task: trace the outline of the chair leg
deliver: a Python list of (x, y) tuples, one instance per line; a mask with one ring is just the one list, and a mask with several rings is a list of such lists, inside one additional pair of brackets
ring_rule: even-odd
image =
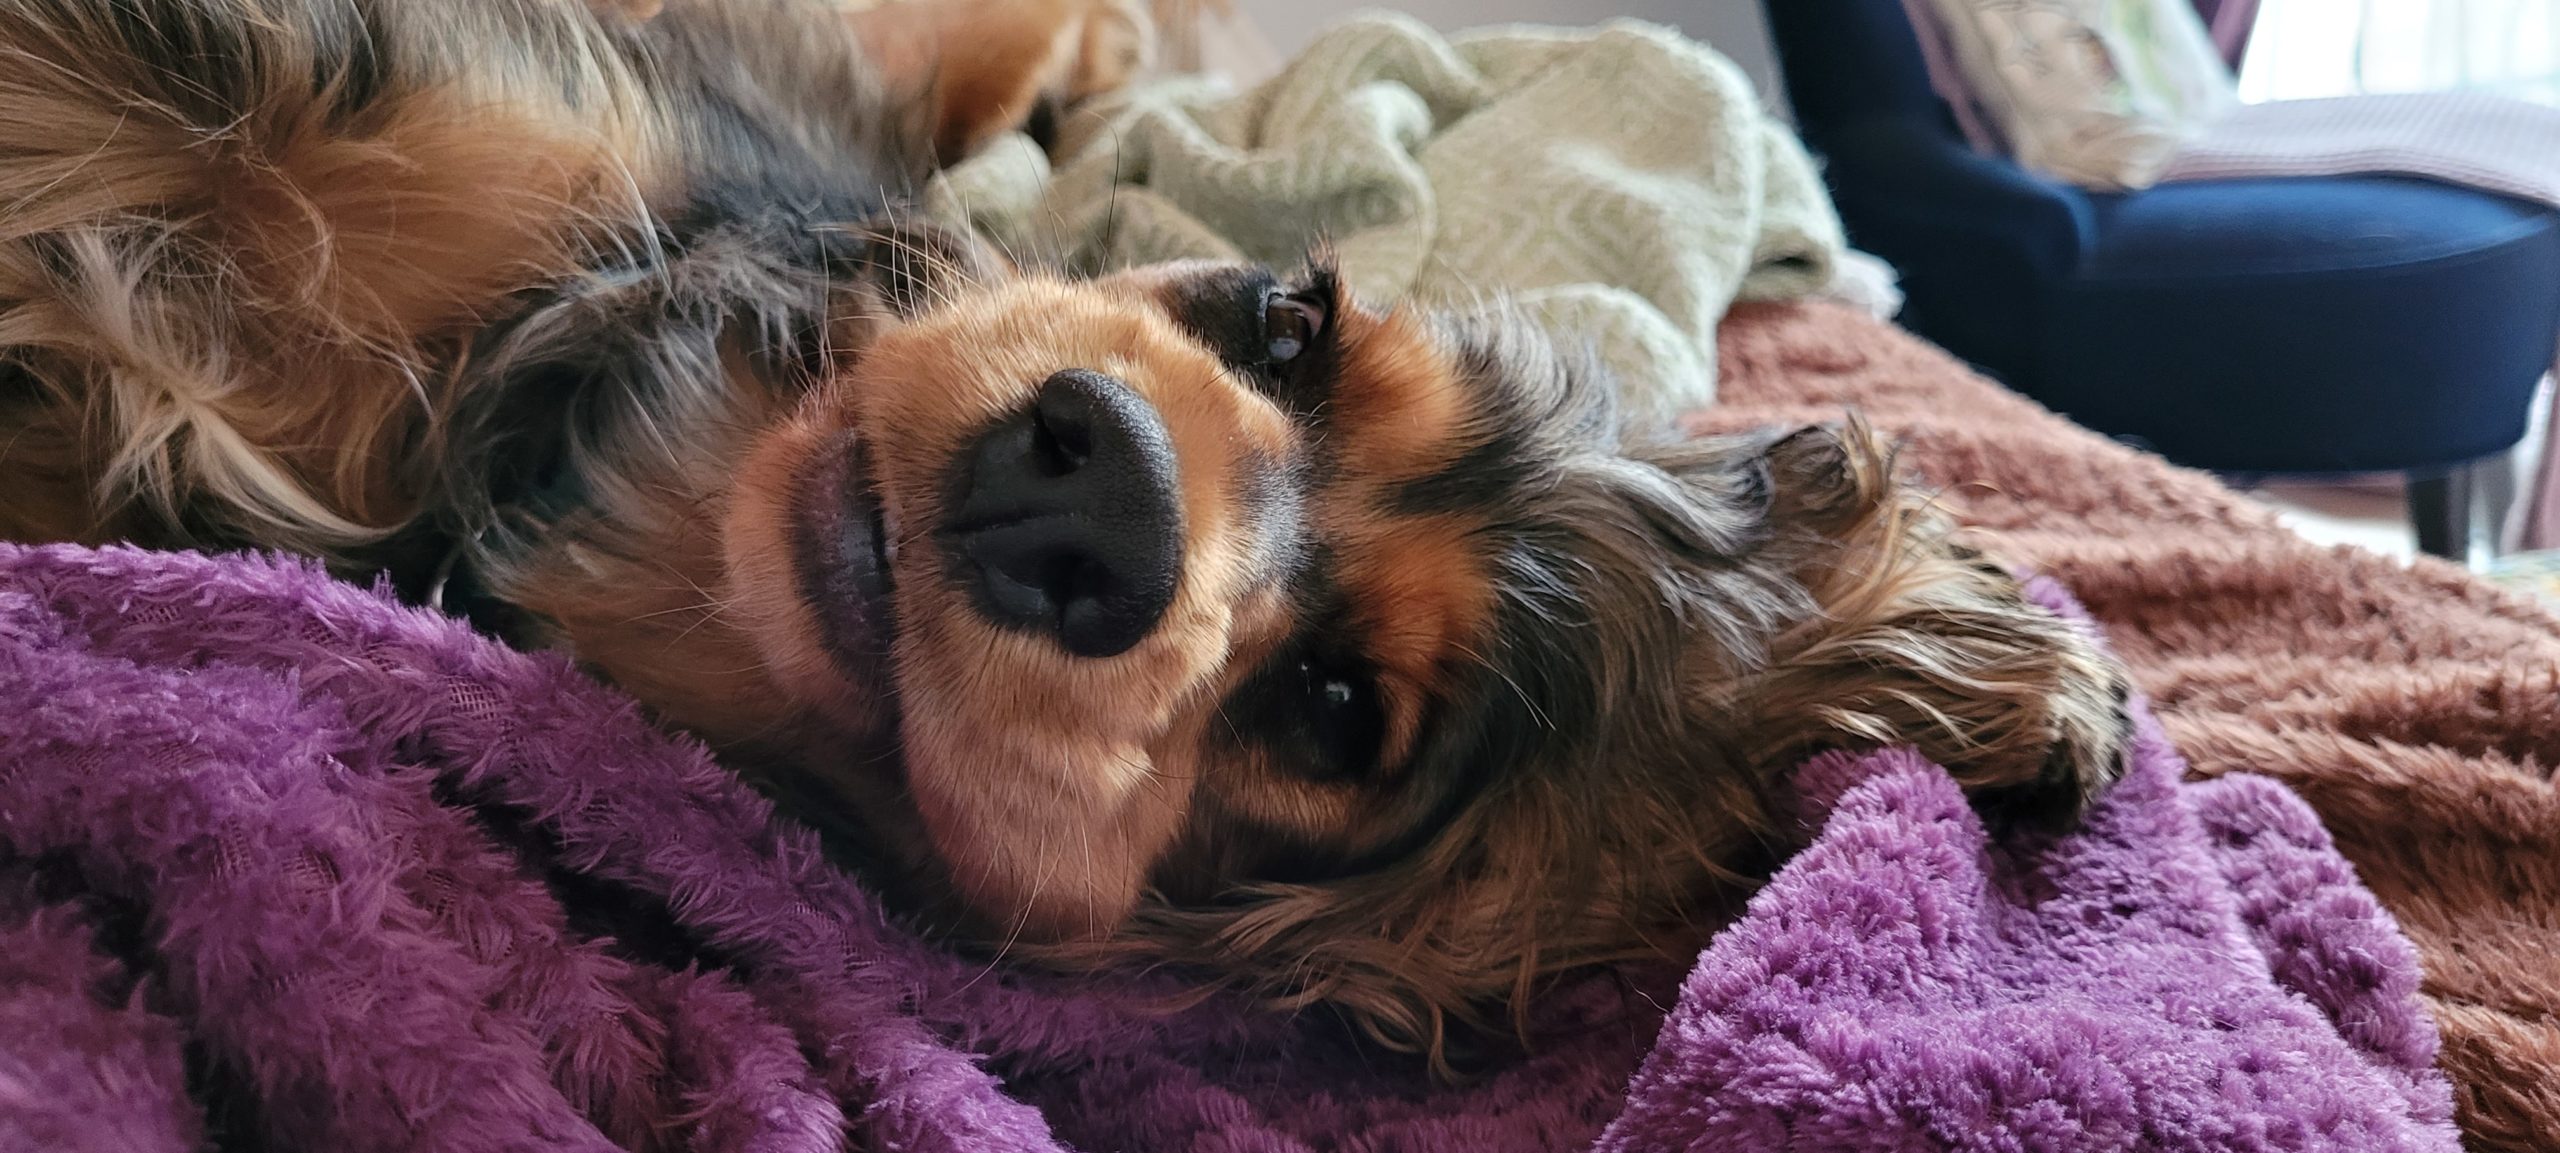
[(2420, 552), (2461, 563), (2467, 563), (2471, 546), (2473, 477), (2469, 468), (2456, 468), (2445, 473), (2410, 477), (2405, 487)]
[(2470, 468), (2474, 479), (2473, 500), (2478, 509), (2478, 523), (2487, 535), (2487, 551), (2493, 559), (2506, 548), (2505, 533), (2516, 502), (2520, 496), (2517, 469), (2519, 453), (2512, 449), (2477, 462)]

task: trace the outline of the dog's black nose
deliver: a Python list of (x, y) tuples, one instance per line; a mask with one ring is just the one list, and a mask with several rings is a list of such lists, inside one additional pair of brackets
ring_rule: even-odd
[(1074, 655), (1091, 658), (1113, 656), (1134, 646), (1156, 627), (1171, 601), (1181, 572), (1183, 533), (1174, 455), (1164, 422), (1154, 408), (1119, 380), (1098, 372), (1072, 368), (1047, 378), (1030, 407), (1002, 421), (959, 455), (944, 534), (955, 577), (971, 592), (980, 611), (999, 625), (1050, 635)]

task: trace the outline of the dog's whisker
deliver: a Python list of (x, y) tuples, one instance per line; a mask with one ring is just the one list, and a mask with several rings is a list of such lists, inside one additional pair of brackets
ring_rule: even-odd
[(625, 623), (640, 623), (670, 616), (717, 611), (723, 607), (719, 602), (704, 601), (674, 606), (631, 615), (624, 618)]
[(1551, 730), (1558, 727), (1553, 717), (1549, 716), (1533, 695), (1505, 667), (1466, 645), (1452, 644), (1452, 650), (1479, 667), (1493, 674), (1506, 685), (1540, 726)]

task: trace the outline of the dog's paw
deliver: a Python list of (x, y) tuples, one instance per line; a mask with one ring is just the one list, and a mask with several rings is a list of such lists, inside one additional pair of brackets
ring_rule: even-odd
[(646, 22), (655, 18), (663, 8), (664, 0), (588, 0), (588, 7), (599, 16), (626, 19), (637, 22)]
[(1063, 106), (1124, 88), (1156, 60), (1157, 30), (1146, 0), (1071, 0), (1081, 11), (1078, 43), (1050, 96)]
[(1976, 809), (1993, 827), (2058, 831), (2069, 828), (2122, 774), (2131, 739), (2130, 678), (2118, 662), (2072, 629), (2072, 637), (2041, 655), (2049, 688), (2016, 702), (2029, 715), (2017, 718), (2019, 730), (2036, 734), (2040, 739), (1988, 756), (1957, 773)]

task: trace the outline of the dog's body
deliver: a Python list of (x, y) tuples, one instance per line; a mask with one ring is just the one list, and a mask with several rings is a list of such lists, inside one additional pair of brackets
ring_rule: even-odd
[(1337, 1002), (1388, 1038), (1437, 1045), (1447, 1019), (1522, 1000), (1546, 972), (1699, 940), (1714, 900), (1791, 838), (1784, 770), (1815, 748), (1914, 742), (2005, 812), (2065, 819), (2111, 777), (2124, 726), (2122, 676), (2072, 627), (2024, 603), (2009, 577), (1956, 546), (1860, 427), (1693, 441), (1620, 430), (1605, 380), (1513, 327), (1358, 306), (1319, 261), (1295, 278), (1224, 265), (1144, 268), (1088, 283), (1028, 275), (899, 211), (934, 160), (1126, 76), (1145, 40), (1143, 17), (1108, 0), (924, 0), (850, 15), (813, 0), (183, 0), (0, 0), (0, 535), (299, 549), (458, 606), (523, 643), (559, 645), (810, 810), (842, 810), (912, 907), (1058, 962), (1169, 959), (1284, 1003)]

